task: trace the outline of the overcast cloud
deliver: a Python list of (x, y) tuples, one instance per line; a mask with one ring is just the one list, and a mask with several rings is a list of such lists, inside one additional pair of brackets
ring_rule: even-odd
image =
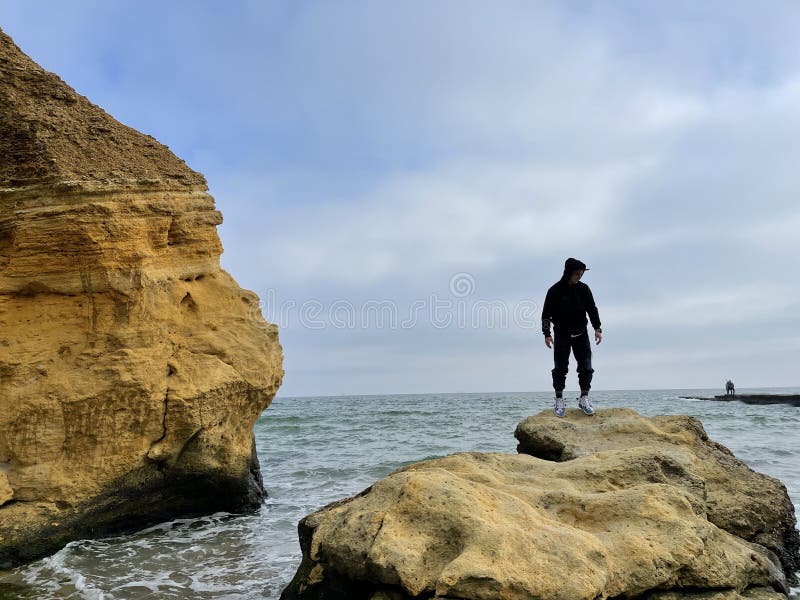
[[(500, 302), (511, 311), (522, 302), (540, 303), (570, 255), (590, 266), (585, 278), (599, 305), (605, 338), (594, 354), (595, 388), (714, 387), (731, 377), (739, 388), (798, 385), (796, 359), (800, 345), (800, 285), (797, 281), (800, 165), (800, 4), (794, 1), (742, 2), (289, 2), (52, 2), (0, 0), (0, 25), (29, 55), (125, 123), (157, 137), (206, 177), (222, 213), (223, 266), (243, 285), (271, 302), (264, 313), (276, 319), (281, 308), (293, 313), (280, 334), (286, 355), (284, 395), (550, 389), (551, 356), (538, 329), (539, 315), (509, 323), (437, 324), (423, 314), (410, 326), (313, 327), (288, 305), (317, 302), (327, 317), (334, 306), (359, 308), (369, 300), (387, 301), (401, 318), (436, 299), (450, 302), (453, 315), (482, 301)], [(573, 362), (567, 386), (577, 387)], [(454, 277), (469, 285), (459, 292)]]

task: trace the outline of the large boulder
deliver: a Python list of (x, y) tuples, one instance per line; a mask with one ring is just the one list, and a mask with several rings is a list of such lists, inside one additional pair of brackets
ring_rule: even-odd
[(516, 428), (515, 435), (518, 441), (518, 451), (548, 460), (565, 461), (603, 451), (637, 448), (647, 448), (680, 462), (689, 473), (704, 481), (706, 493), (705, 506), (710, 522), (742, 539), (762, 545), (775, 553), (779, 557), (787, 575), (794, 581), (794, 573), (800, 569), (800, 534), (797, 529), (794, 507), (784, 484), (778, 479), (756, 472), (734, 456), (728, 448), (710, 439), (699, 420), (688, 415), (645, 417), (630, 409), (613, 408), (600, 411), (592, 418), (586, 418), (578, 409), (570, 409), (565, 419), (554, 419), (549, 411), (524, 419)]
[(51, 553), (73, 539), (129, 529), (176, 516), (226, 510), (250, 510), (258, 507), (265, 496), (253, 439), (253, 424), (271, 401), (283, 379), (282, 354), (275, 327), (262, 319), (257, 294), (243, 289), (220, 266), (221, 244), (215, 227), (223, 221), (203, 178), (156, 140), (123, 125), (23, 54), (8, 36), (0, 32), (0, 568)]
[[(719, 527), (709, 519), (707, 481), (695, 471), (690, 453), (639, 444), (594, 452), (561, 462), (524, 455), (467, 452), (421, 462), (399, 469), (356, 496), (329, 505), (305, 517), (298, 526), (303, 559), (295, 577), (283, 593), (282, 600), (407, 600), (413, 598), (477, 600), (591, 599), (611, 597), (690, 598), (724, 600), (785, 598), (788, 580), (776, 552)], [(615, 421), (600, 410), (595, 423)], [(536, 418), (559, 422), (544, 414)]]

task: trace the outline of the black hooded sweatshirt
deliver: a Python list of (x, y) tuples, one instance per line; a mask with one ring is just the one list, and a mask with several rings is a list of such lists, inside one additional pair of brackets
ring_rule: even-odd
[(545, 336), (551, 336), (550, 328), (552, 323), (556, 332), (580, 333), (585, 331), (587, 326), (587, 313), (594, 329), (600, 329), (601, 325), (599, 313), (589, 286), (579, 280), (575, 285), (568, 282), (574, 270), (586, 269), (585, 264), (575, 259), (567, 259), (564, 272), (560, 280), (548, 289), (545, 299), (542, 312), (542, 331)]

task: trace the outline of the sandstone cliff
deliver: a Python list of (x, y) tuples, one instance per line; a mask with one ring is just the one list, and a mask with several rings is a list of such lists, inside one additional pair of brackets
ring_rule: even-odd
[[(568, 437), (574, 447), (586, 438), (585, 450), (568, 457), (547, 452), (547, 459), (528, 455), (467, 452), (421, 462), (399, 469), (356, 496), (327, 506), (301, 520), (299, 530), (303, 559), (294, 579), (281, 596), (285, 600), (407, 600), (418, 598), (477, 600), (592, 600), (606, 598), (769, 600), (786, 599), (787, 581), (798, 557), (792, 536), (781, 530), (779, 524), (795, 524), (793, 510), (783, 486), (773, 485), (764, 493), (773, 493), (774, 510), (761, 515), (758, 498), (737, 512), (718, 484), (728, 480), (733, 495), (765, 485), (765, 477), (746, 468), (725, 449), (707, 439), (698, 421), (685, 417), (647, 419), (630, 410), (611, 410), (587, 417), (575, 409), (559, 420), (549, 410), (521, 423), (517, 433), (529, 449), (540, 444), (527, 438), (533, 435), (551, 440)], [(722, 454), (704, 454), (707, 445)]]
[(219, 510), (244, 510), (259, 507), (264, 494), (252, 434), (254, 422), (272, 400), (283, 378), (282, 355), (276, 328), (262, 319), (256, 294), (240, 288), (219, 263), (222, 247), (215, 227), (223, 221), (202, 177), (154, 139), (123, 125), (25, 56), (9, 37), (0, 31), (0, 567), (47, 554), (70, 540), (133, 527), (175, 516)]

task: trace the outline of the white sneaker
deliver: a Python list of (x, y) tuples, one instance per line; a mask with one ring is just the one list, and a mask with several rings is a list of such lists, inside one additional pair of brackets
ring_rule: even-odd
[(565, 402), (563, 398), (556, 397), (554, 403), (553, 409), (554, 413), (557, 417), (565, 417), (566, 407)]
[(590, 416), (594, 414), (595, 410), (591, 403), (590, 399), (587, 394), (587, 396), (581, 396), (578, 400), (578, 406), (585, 414)]

